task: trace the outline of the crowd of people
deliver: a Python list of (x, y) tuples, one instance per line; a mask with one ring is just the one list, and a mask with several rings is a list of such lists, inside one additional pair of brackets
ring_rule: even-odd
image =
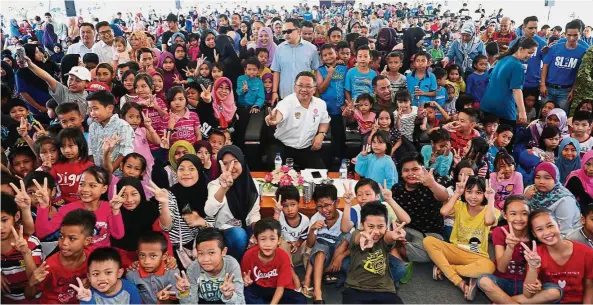
[[(413, 264), (434, 263), (433, 280), (449, 280), (471, 302), (479, 289), (494, 303), (593, 303), (593, 29), (576, 18), (563, 26), (542, 25), (535, 15), (513, 21), (500, 10), (489, 16), (480, 6), (472, 13), (466, 4), (455, 13), (443, 6), (396, 4), (376, 5), (247, 9), (205, 12), (195, 8), (186, 14), (118, 14), (111, 20), (72, 18), (61, 24), (49, 13), (31, 20), (11, 20), (2, 34), (1, 205), (2, 303), (134, 303), (231, 304), (324, 303), (324, 283), (338, 283), (345, 303), (404, 303), (397, 293), (413, 278)], [(273, 208), (261, 206), (262, 193), (249, 168), (284, 171), (346, 168), (343, 178), (313, 187), (314, 215), (302, 209), (302, 187), (278, 186)], [(247, 133), (259, 133), (257, 156), (248, 148)], [(304, 278), (294, 267), (305, 267)]]

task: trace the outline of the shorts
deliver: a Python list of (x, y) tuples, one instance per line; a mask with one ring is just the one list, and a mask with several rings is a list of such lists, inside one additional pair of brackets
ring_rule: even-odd
[(350, 241), (351, 235), (350, 233), (342, 233), (337, 241), (333, 244), (322, 239), (317, 239), (316, 242), (311, 251), (309, 262), (314, 266), (315, 259), (315, 255), (319, 252), (325, 253), (325, 258), (324, 267), (328, 267), (333, 257), (335, 251), (344, 239), (345, 240)]
[[(498, 287), (504, 291), (507, 295), (512, 296), (518, 295), (523, 293), (523, 281), (519, 280), (512, 280), (503, 278), (490, 274), (485, 274), (479, 277), (476, 285), (480, 286), (480, 278), (486, 277), (493, 281)], [(559, 303), (563, 296), (563, 291), (561, 287), (557, 284), (553, 283), (542, 283), (542, 291), (545, 290), (556, 289), (560, 291), (560, 298), (552, 302), (555, 304)]]
[(280, 248), (284, 250), (288, 253), (291, 260), (291, 263), (293, 267), (295, 266), (299, 266), (306, 262), (308, 257), (309, 257), (311, 250), (311, 248), (307, 248), (306, 241), (302, 243), (302, 245), (297, 249), (296, 253), (291, 253), (290, 250), (290, 244), (287, 242), (282, 238), (281, 239)]

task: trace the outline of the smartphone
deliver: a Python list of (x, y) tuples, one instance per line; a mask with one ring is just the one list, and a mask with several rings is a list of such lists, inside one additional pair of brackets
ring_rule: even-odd
[(187, 204), (182, 208), (181, 213), (183, 215), (191, 214), (193, 213), (193, 209), (191, 208), (189, 204)]
[(15, 59), (19, 67), (24, 68), (28, 67), (28, 65), (26, 61), (25, 60), (25, 51), (23, 47), (22, 46), (18, 46), (16, 49)]
[(317, 171), (315, 171), (311, 173), (313, 178), (315, 179), (322, 178), (321, 173)]

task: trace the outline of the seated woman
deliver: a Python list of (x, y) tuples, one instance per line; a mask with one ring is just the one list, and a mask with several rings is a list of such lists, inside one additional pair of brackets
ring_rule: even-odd
[(530, 205), (532, 209), (546, 209), (550, 211), (558, 221), (563, 236), (576, 229), (579, 229), (582, 225), (580, 221), (580, 213), (577, 202), (574, 195), (567, 189), (559, 183), (559, 172), (557, 168), (553, 163), (547, 162), (543, 162), (535, 167), (535, 173), (534, 186), (528, 187), (526, 191), (525, 196), (530, 199)]
[(566, 180), (566, 188), (575, 196), (583, 211), (585, 206), (593, 204), (593, 150), (589, 150), (581, 159), (581, 168), (569, 174)]
[(260, 213), (259, 196), (258, 190), (252, 178), (243, 154), (237, 146), (231, 145), (222, 148), (217, 155), (217, 159), (221, 167), (221, 175), (215, 180), (211, 181), (208, 185), (208, 197), (205, 208), (205, 213), (210, 217), (214, 217), (214, 226), (219, 229), (224, 230), (225, 242), (228, 248), (228, 253), (239, 261), (240, 261), (247, 247), (253, 231), (252, 227), (261, 217)]

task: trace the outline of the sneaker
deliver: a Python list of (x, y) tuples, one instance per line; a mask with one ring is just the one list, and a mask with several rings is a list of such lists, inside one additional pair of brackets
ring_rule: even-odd
[(400, 279), (400, 283), (405, 284), (410, 281), (412, 277), (413, 271), (414, 262), (413, 261), (409, 261), (406, 267), (406, 272), (402, 278)]

